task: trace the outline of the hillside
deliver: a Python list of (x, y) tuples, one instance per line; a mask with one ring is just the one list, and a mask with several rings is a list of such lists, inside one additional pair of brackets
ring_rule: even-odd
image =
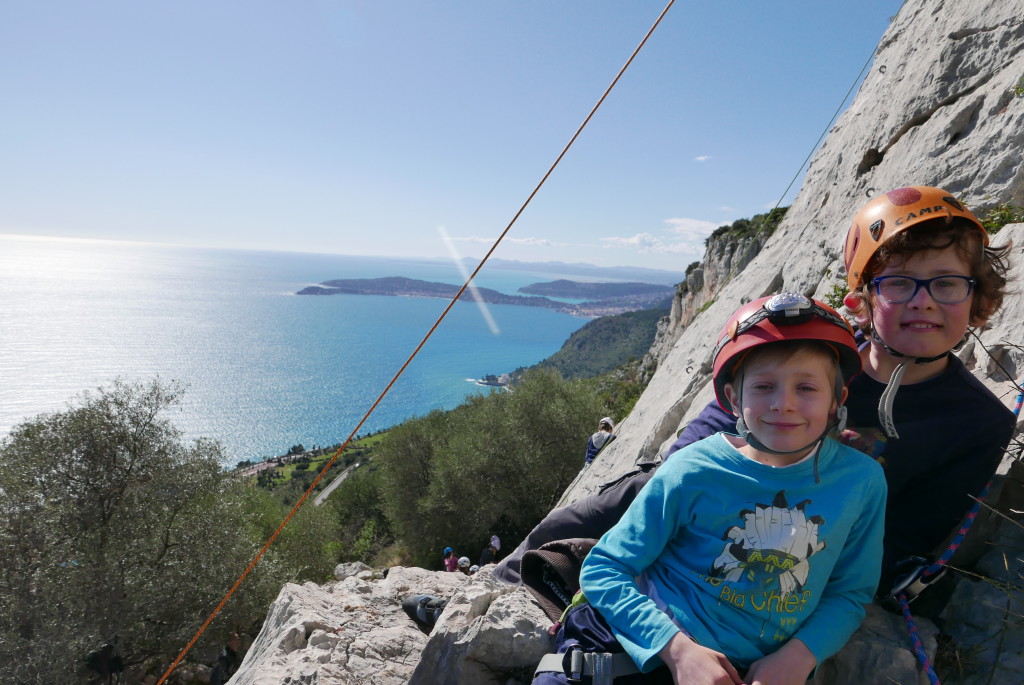
[(599, 299), (603, 300), (623, 297), (657, 295), (667, 296), (674, 290), (669, 286), (638, 282), (618, 283), (594, 282), (580, 282), (563, 279), (555, 281), (531, 284), (520, 288), (519, 292), (535, 295), (554, 297), (585, 299)]
[(554, 368), (567, 378), (588, 378), (608, 373), (632, 360), (639, 360), (648, 352), (655, 337), (659, 321), (668, 314), (668, 309), (650, 309), (597, 318), (573, 333), (558, 352), (537, 364), (534, 368)]

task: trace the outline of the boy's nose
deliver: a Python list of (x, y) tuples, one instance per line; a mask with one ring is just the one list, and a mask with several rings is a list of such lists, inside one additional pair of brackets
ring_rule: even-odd
[(910, 300), (907, 302), (908, 306), (919, 308), (934, 306), (937, 305), (928, 288), (922, 285), (917, 290)]
[(783, 411), (792, 407), (795, 396), (795, 392), (789, 388), (781, 387), (775, 392), (773, 397), (772, 408), (779, 411)]

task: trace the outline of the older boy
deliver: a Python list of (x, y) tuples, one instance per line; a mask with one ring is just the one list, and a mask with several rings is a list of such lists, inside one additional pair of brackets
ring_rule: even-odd
[(745, 304), (727, 323), (714, 357), (714, 383), (719, 404), (738, 419), (736, 434), (722, 433), (691, 445), (658, 470), (621, 519), (591, 551), (581, 570), (581, 586), (592, 606), (608, 622), (620, 644), (643, 672), (666, 664), (675, 683), (741, 682), (734, 666), (747, 670), (751, 679), (767, 684), (803, 682), (816, 664), (840, 649), (858, 626), (878, 581), (886, 484), (876, 461), (825, 436), (843, 423), (847, 381), (860, 371), (860, 360), (849, 324), (830, 308), (794, 293), (786, 293)]

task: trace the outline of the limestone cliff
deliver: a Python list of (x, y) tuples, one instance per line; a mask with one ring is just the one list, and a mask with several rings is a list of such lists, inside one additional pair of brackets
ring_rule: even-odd
[(786, 213), (781, 208), (770, 213), (755, 217), (753, 221), (741, 220), (719, 228), (706, 240), (704, 258), (699, 262), (695, 262), (687, 268), (684, 280), (679, 284), (673, 297), (669, 315), (659, 321), (656, 337), (642, 364), (644, 373), (649, 377), (662, 359), (666, 356), (687, 325), (716, 298), (718, 291), (732, 278), (741, 272), (759, 252), (777, 226), (778, 220)]
[[(1024, 98), (1012, 91), (1024, 73), (1024, 0), (988, 1), (908, 0), (881, 40), (873, 64), (851, 106), (840, 118), (813, 159), (799, 194), (780, 225), (748, 265), (724, 284), (712, 303), (694, 317), (658, 364), (658, 369), (631, 415), (617, 429), (618, 439), (604, 452), (600, 465), (575, 483), (569, 499), (585, 496), (638, 461), (655, 458), (661, 446), (707, 402), (711, 347), (726, 317), (741, 303), (783, 289), (821, 296), (839, 280), (841, 245), (853, 214), (874, 194), (905, 185), (936, 185), (951, 191), (979, 212), (1002, 202), (1024, 203)], [(1007, 353), (1021, 369), (1021, 351)], [(1021, 340), (1020, 328), (1012, 339)]]

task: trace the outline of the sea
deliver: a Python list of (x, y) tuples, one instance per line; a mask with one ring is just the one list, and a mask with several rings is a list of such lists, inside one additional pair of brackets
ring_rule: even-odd
[[(155, 378), (185, 386), (182, 402), (166, 414), (189, 441), (201, 437), (219, 440), (226, 450), (225, 465), (279, 455), (300, 444), (307, 448), (335, 445), (346, 439), (416, 348), (449, 302), (439, 299), (358, 295), (296, 296), (298, 289), (330, 279), (399, 276), (456, 284), (464, 281), (454, 262), (320, 254), (209, 249), (138, 243), (0, 235), (0, 439), (25, 420), (65, 409), (82, 394), (115, 381), (146, 382)], [(488, 316), (475, 302), (458, 302), (357, 433), (364, 436), (436, 409), (451, 409), (473, 394), (501, 391), (474, 383), (475, 379), (534, 364), (554, 353), (587, 320), (534, 306), (487, 305)], [(528, 284), (572, 275), (483, 268), (474, 284), (510, 294)]]

